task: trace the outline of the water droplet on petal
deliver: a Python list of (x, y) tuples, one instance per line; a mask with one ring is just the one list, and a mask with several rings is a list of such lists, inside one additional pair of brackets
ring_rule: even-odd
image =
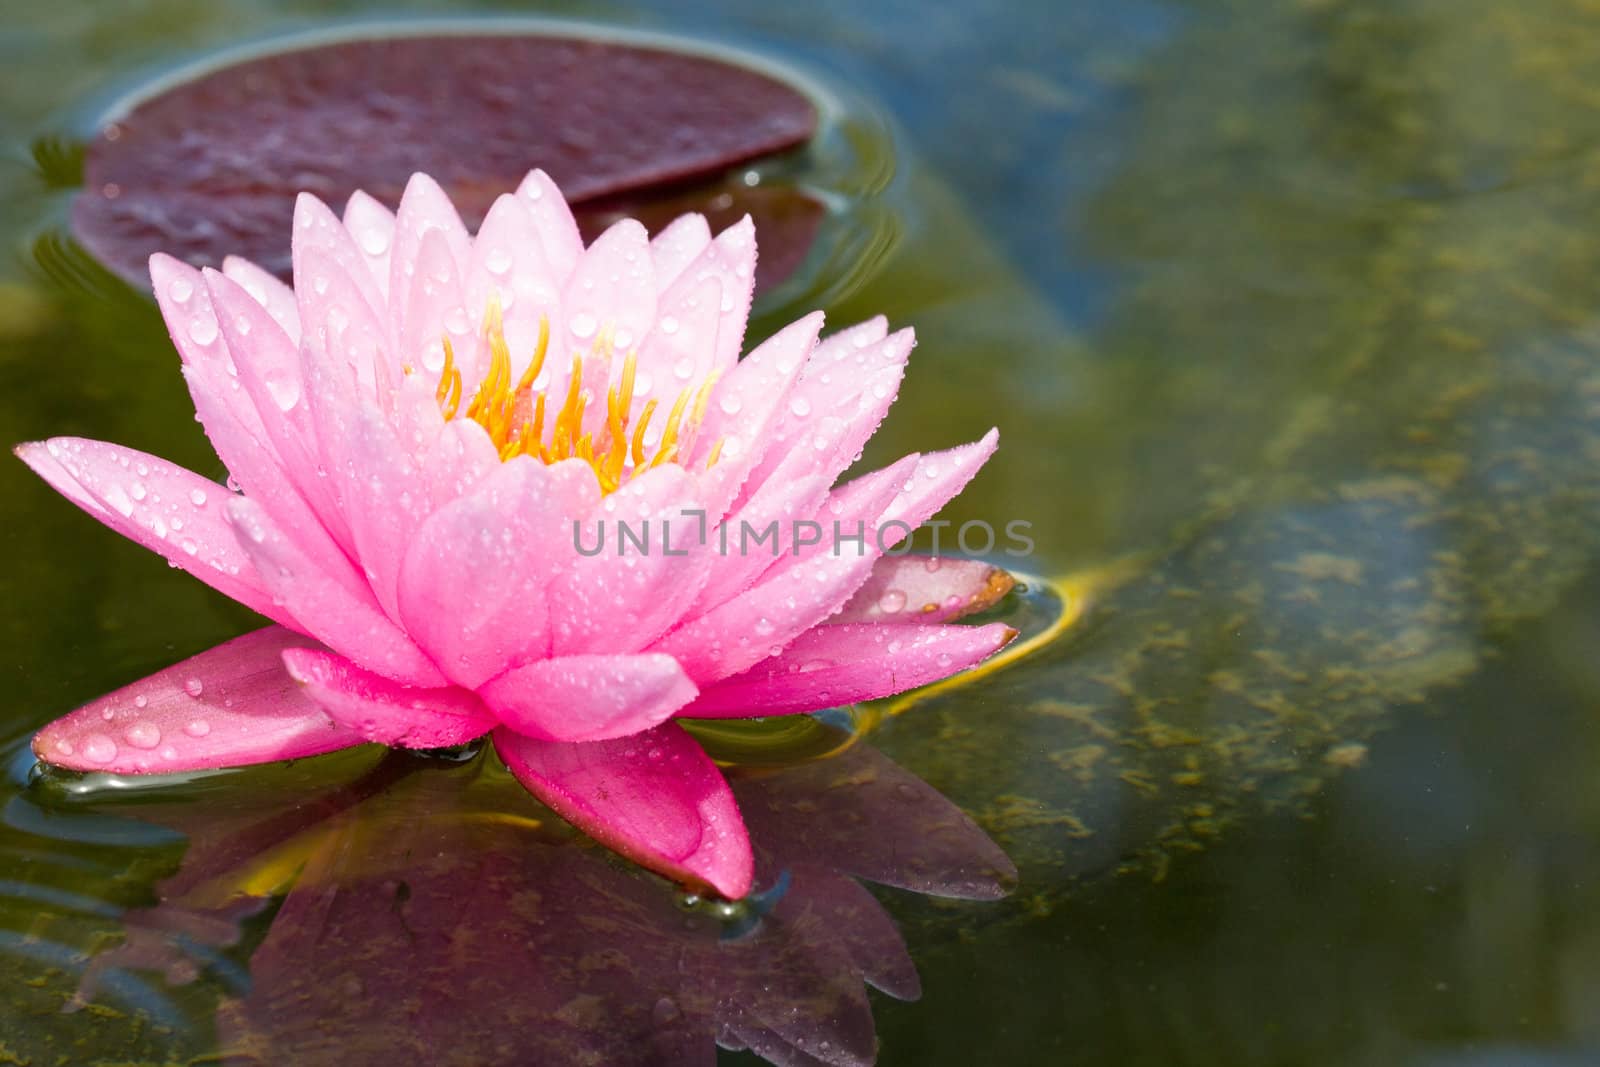
[(180, 304), (186, 303), (193, 294), (194, 288), (189, 278), (181, 276), (173, 279), (168, 290), (169, 294), (174, 301)]
[(588, 313), (579, 313), (573, 317), (569, 327), (573, 335), (580, 339), (586, 339), (594, 335), (597, 328), (597, 323), (595, 317)]
[(204, 690), (203, 682), (199, 678), (193, 677), (184, 682), (184, 690), (192, 697), (197, 698), (201, 696)]
[(670, 335), (675, 334), (679, 328), (679, 322), (674, 316), (668, 315), (662, 318), (659, 323), (661, 331), (665, 334)]
[(140, 721), (129, 726), (124, 735), (128, 743), (135, 747), (143, 749), (152, 749), (158, 746), (161, 740), (161, 731), (152, 722)]
[(724, 414), (733, 415), (740, 411), (742, 406), (742, 399), (734, 391), (725, 391), (719, 401), (719, 405)]
[(792, 413), (797, 417), (803, 418), (809, 415), (811, 411), (811, 404), (805, 397), (794, 397), (789, 406)]
[(215, 340), (218, 334), (218, 328), (214, 319), (207, 316), (196, 316), (189, 324), (189, 335), (195, 344), (205, 346)]
[(485, 267), (490, 273), (498, 276), (506, 273), (512, 265), (512, 256), (503, 248), (497, 247), (489, 251), (485, 259)]
[(897, 614), (904, 608), (907, 598), (903, 591), (892, 589), (885, 592), (880, 598), (878, 602), (879, 609), (886, 614)]
[(110, 737), (102, 734), (93, 734), (85, 741), (83, 752), (84, 758), (90, 762), (103, 764), (108, 763), (117, 756), (117, 747)]
[(301, 390), (299, 377), (291, 372), (275, 368), (264, 376), (264, 384), (271, 398), (280, 411), (287, 413), (293, 410), (300, 400)]
[(194, 719), (187, 723), (184, 728), (185, 733), (192, 737), (199, 738), (207, 735), (211, 732), (211, 727), (208, 721), (204, 719)]
[(390, 236), (383, 227), (373, 226), (363, 230), (359, 237), (359, 242), (363, 250), (367, 255), (375, 257), (380, 256), (389, 248)]
[(192, 504), (197, 507), (201, 507), (205, 505), (207, 501), (207, 495), (204, 490), (197, 488), (192, 490), (189, 495)]

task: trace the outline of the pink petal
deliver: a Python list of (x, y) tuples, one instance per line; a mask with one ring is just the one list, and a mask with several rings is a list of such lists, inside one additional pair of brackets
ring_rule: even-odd
[[(586, 513), (568, 512), (572, 517), (587, 516), (577, 531), (569, 521), (562, 524), (565, 541), (555, 549), (557, 561), (550, 589), (552, 655), (585, 652), (633, 653), (646, 647), (677, 622), (691, 606), (714, 567), (724, 563), (701, 539), (709, 536), (708, 521), (695, 496), (695, 480), (680, 467), (670, 464), (640, 474), (604, 500), (599, 508)], [(593, 556), (578, 552), (579, 545), (589, 552), (602, 537), (605, 545)]]
[(158, 252), (149, 259), (152, 284), (163, 316), (191, 383), (198, 383), (215, 399), (218, 412), (261, 443), (268, 440), (254, 405), (244, 391), (234, 387), (233, 361), (211, 305), (209, 293), (200, 272)]
[(1007, 594), (1016, 583), (1005, 570), (982, 561), (919, 556), (899, 556), (880, 559), (868, 580), (830, 623), (942, 623), (991, 607)]
[(313, 468), (317, 445), (306, 405), (300, 402), (305, 390), (298, 344), (288, 335), (273, 316), (238, 282), (208, 268), (201, 273), (237, 371), (236, 377), (255, 406), (267, 438), (289, 467)]
[[(729, 371), (738, 360), (755, 285), (755, 225), (747, 216), (711, 242), (660, 292), (658, 322), (651, 336), (651, 374), (673, 373), (679, 387), (702, 380), (713, 371)], [(645, 349), (640, 349), (640, 363), (645, 366)], [(670, 396), (661, 401), (670, 404)]]
[[(808, 457), (813, 470), (825, 475), (830, 484), (857, 459), (896, 398), (904, 372), (904, 365), (914, 343), (914, 333), (908, 328), (853, 352), (854, 358), (832, 358), (820, 369), (815, 352), (791, 391), (787, 403), (780, 407), (770, 430), (771, 443), (750, 475), (744, 493), (761, 484), (797, 451)], [(825, 421), (825, 415), (835, 416), (837, 421)], [(856, 336), (871, 336), (868, 331)]]
[(679, 216), (660, 231), (651, 241), (651, 252), (658, 287), (664, 290), (712, 242), (712, 236), (707, 221), (702, 214), (690, 213)]
[[(790, 390), (813, 347), (824, 320), (821, 312), (815, 312), (789, 325), (755, 349), (719, 381), (711, 397), (705, 421), (687, 447), (689, 469), (704, 471), (700, 476), (703, 499), (713, 514), (724, 513), (769, 445), (771, 429), (789, 401)], [(721, 445), (718, 463), (704, 469), (719, 440)]]
[(306, 639), (275, 625), (241, 636), (105, 696), (46, 726), (33, 740), (34, 751), (43, 761), (77, 770), (122, 773), (168, 773), (201, 770), (308, 757), (361, 743), (361, 737), (334, 722), (300, 691), (283, 668), (281, 656), (286, 649), (310, 645)]
[(538, 741), (501, 728), (494, 733), (496, 748), (511, 771), (535, 796), (581, 830), (638, 863), (676, 880), (711, 887), (728, 898), (742, 898), (750, 889), (753, 867), (749, 840), (731, 790), (712, 761), (678, 725), (667, 722), (642, 735), (613, 741), (570, 743)]
[(184, 368), (198, 417), (205, 427), (213, 446), (228, 468), (232, 480), (254, 499), (271, 501), (270, 515), (281, 529), (289, 530), (301, 549), (327, 573), (338, 575), (349, 585), (360, 581), (343, 549), (328, 531), (277, 462), (270, 445), (251, 436), (235, 421), (228, 418), (221, 404), (192, 373), (192, 368)]
[(421, 458), (422, 488), (429, 496), (436, 510), (474, 490), (484, 477), (501, 467), (498, 452), (486, 430), (473, 420), (457, 419), (445, 424)]
[(600, 490), (588, 465), (576, 460), (549, 467), (526, 455), (496, 467), (472, 493), (441, 508), (424, 523), (406, 553), (399, 581), (399, 608), (406, 627), (454, 682), (472, 689), (521, 660), (547, 655), (550, 641), (548, 586), (554, 574), (574, 555), (570, 515), (581, 514), (597, 502)]
[(534, 661), (511, 670), (479, 688), (479, 695), (506, 726), (520, 734), (549, 741), (574, 742), (605, 741), (642, 733), (662, 723), (696, 696), (696, 688), (673, 657), (661, 654), (623, 655), (586, 654)]
[[(497, 295), (501, 306), (505, 339), (511, 354), (513, 378), (520, 379), (536, 347), (541, 316), (553, 315), (571, 267), (558, 270), (547, 256), (531, 212), (524, 198), (505, 194), (495, 200), (475, 239), (465, 277), (465, 306), (470, 314), (481, 318), (487, 310), (491, 296)], [(559, 323), (551, 322), (552, 332)]]
[[(552, 321), (551, 347), (558, 359), (552, 368), (551, 394), (558, 398), (565, 393), (570, 375), (570, 360), (573, 352), (587, 356), (604, 331), (610, 331), (617, 360), (636, 347), (655, 321), (657, 294), (646, 229), (634, 219), (623, 219), (606, 230), (585, 252), (565, 285), (561, 299), (562, 322)], [(590, 406), (590, 416), (598, 420), (596, 428), (604, 423), (604, 392), (597, 394), (602, 402)]]
[[(800, 560), (788, 555), (749, 589), (672, 631), (652, 647), (675, 656), (700, 687), (746, 670), (839, 610), (869, 576), (879, 551), (870, 534), (865, 546), (827, 544), (827, 550)], [(876, 497), (863, 497), (863, 507), (884, 506), (897, 487), (883, 482), (876, 487)]]
[[(449, 198), (432, 178), (420, 173), (411, 177), (404, 191), (397, 214), (391, 256), (388, 292), (397, 301), (412, 294), (414, 280), (438, 266), (438, 261), (424, 262), (424, 237), (430, 231), (437, 231), (444, 241), (448, 254), (451, 273), (458, 278), (470, 255), (470, 238)], [(409, 303), (396, 306), (396, 318), (401, 337), (412, 331)]]
[(403, 312), (404, 323), (399, 333), (399, 348), (390, 363), (398, 376), (408, 367), (423, 374), (428, 382), (437, 385), (445, 358), (443, 340), (448, 335), (456, 368), (461, 372), (464, 385), (463, 408), (468, 404), (480, 377), (488, 369), (480, 330), (486, 306), (469, 307), (465, 301), (460, 272), (448, 240), (440, 230), (430, 229), (422, 236), (416, 264), (417, 272), (400, 292), (408, 296)]
[(351, 544), (368, 586), (389, 618), (399, 620), (397, 583), (407, 546), (428, 515), (431, 501), (420, 485), (417, 465), (377, 408), (369, 404), (342, 411), (328, 401), (335, 391), (331, 386), (318, 387), (320, 407), (316, 415), (327, 479), (332, 485), (351, 538)]
[(369, 260), (338, 216), (322, 201), (309, 193), (299, 193), (295, 203), (292, 242), (292, 263), (294, 286), (301, 312), (301, 321), (309, 330), (313, 320), (305, 314), (304, 305), (307, 289), (315, 290), (317, 272), (307, 259), (313, 255), (331, 265), (334, 271), (345, 276), (360, 294), (363, 302), (373, 315), (380, 315), (386, 307), (384, 291), (371, 271)]
[[(357, 190), (348, 200), (341, 221), (361, 252), (381, 298), (387, 301), (389, 297), (390, 261), (395, 229), (395, 215), (367, 193)], [(380, 305), (374, 309), (381, 311), (384, 305)]]
[(884, 339), (888, 333), (888, 321), (885, 316), (879, 315), (872, 318), (834, 332), (819, 342), (806, 373), (808, 375), (822, 373), (832, 366), (849, 358), (858, 352)]
[(272, 601), (271, 594), (224, 518), (224, 503), (235, 495), (213, 482), (153, 456), (104, 442), (74, 438), (58, 438), (43, 442), (18, 445), (16, 455), (81, 508), (119, 534), (151, 550), (218, 591), (269, 618), (291, 621)]
[(575, 220), (564, 196), (543, 170), (535, 169), (526, 176), (516, 193), (530, 212), (547, 261), (557, 277), (564, 279), (572, 273), (583, 251), (583, 243)]
[(245, 289), (251, 297), (263, 306), (282, 330), (297, 346), (300, 335), (298, 307), (292, 289), (269, 272), (246, 259), (236, 256), (229, 256), (224, 259), (222, 273)]
[[(695, 611), (702, 613), (721, 604), (753, 585), (760, 575), (771, 569), (782, 555), (792, 551), (794, 540), (801, 535), (795, 521), (806, 518), (816, 509), (816, 501), (827, 494), (828, 484), (821, 477), (795, 472), (792, 476), (772, 478), (747, 502), (725, 520), (721, 529), (715, 533), (718, 556), (715, 567), (695, 602)], [(778, 537), (770, 544), (764, 543), (757, 547), (756, 542), (773, 523), (777, 523)], [(720, 544), (724, 536), (730, 548), (724, 554)]]
[[(848, 516), (852, 522), (856, 517), (877, 515), (876, 523), (885, 547), (892, 547), (935, 514), (967, 484), (998, 447), (998, 430), (993, 429), (977, 442), (936, 453), (908, 456), (888, 467), (856, 478), (833, 492), (821, 517)], [(895, 489), (893, 497), (881, 511), (873, 511), (887, 486)]]
[(765, 659), (751, 669), (707, 687), (681, 714), (691, 717), (743, 717), (800, 713), (888, 696), (937, 681), (975, 665), (1009, 642), (1018, 632), (1000, 622), (978, 627), (927, 625), (880, 625), (853, 623), (818, 627), (796, 638), (780, 656)]
[(257, 501), (238, 496), (227, 503), (226, 514), (240, 544), (255, 563), (275, 602), (296, 621), (299, 627), (358, 664), (403, 683), (428, 688), (445, 686), (446, 680), (410, 639), (385, 616), (369, 592), (364, 596), (328, 575), (274, 524)]
[(289, 649), (283, 653), (283, 662), (290, 675), (334, 721), (368, 741), (413, 749), (444, 748), (464, 744), (485, 734), (497, 724), (478, 699), (469, 692), (455, 687), (424, 689), (405, 687), (366, 671), (339, 656), (313, 649)]
[(635, 420), (639, 418), (643, 406), (652, 399), (669, 408), (683, 388), (697, 388), (716, 368), (719, 330), (724, 317), (720, 309), (723, 289), (717, 278), (709, 277), (670, 287), (660, 298), (657, 319), (650, 333), (639, 346), (638, 365), (640, 371), (652, 379), (651, 390), (637, 390), (630, 415)]

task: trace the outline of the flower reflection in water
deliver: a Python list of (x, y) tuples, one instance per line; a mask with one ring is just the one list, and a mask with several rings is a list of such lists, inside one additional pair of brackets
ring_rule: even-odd
[(218, 1040), (227, 1063), (713, 1063), (716, 1046), (750, 1049), (777, 1064), (864, 1063), (875, 1058), (876, 1040), (866, 984), (902, 1000), (920, 996), (918, 976), (896, 925), (858, 878), (934, 896), (981, 900), (1002, 897), (1015, 877), (1015, 867), (975, 824), (936, 791), (862, 742), (809, 762), (729, 772), (756, 846), (758, 893), (742, 902), (700, 901), (606, 852), (545, 813), (487, 756), (452, 762), (393, 751), (355, 780), (279, 812), (218, 809), (217, 792), (203, 803), (141, 808), (140, 815), (187, 831), (192, 841), (179, 871), (157, 887), (158, 904), (126, 915), (127, 939), (89, 962), (78, 1004), (128, 988), (126, 970), (155, 970), (179, 985), (202, 975), (224, 991), (217, 1010)]

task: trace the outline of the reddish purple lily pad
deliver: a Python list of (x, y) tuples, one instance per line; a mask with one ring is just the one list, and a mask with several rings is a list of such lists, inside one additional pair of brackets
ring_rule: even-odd
[[(308, 190), (336, 207), (359, 188), (393, 206), (411, 173), (426, 171), (443, 185), (471, 226), (533, 167), (545, 168), (590, 223), (640, 199), (695, 211), (734, 199), (731, 184), (708, 182), (732, 168), (806, 143), (816, 130), (816, 110), (808, 96), (772, 76), (726, 60), (651, 46), (569, 37), (521, 35), (444, 35), (355, 40), (263, 55), (202, 74), (137, 103), (105, 125), (85, 151), (85, 188), (75, 202), (71, 221), (78, 240), (107, 266), (143, 286), (148, 255), (162, 250), (196, 265), (217, 265), (225, 254), (240, 254), (287, 276), (293, 196)], [(764, 190), (752, 199), (764, 258), (792, 268), (802, 259), (823, 209), (813, 200), (794, 190)]]

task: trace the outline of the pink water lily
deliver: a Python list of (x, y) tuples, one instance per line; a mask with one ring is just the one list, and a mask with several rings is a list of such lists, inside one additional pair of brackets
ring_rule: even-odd
[[(293, 289), (244, 260), (200, 272), (158, 254), (150, 272), (200, 420), (230, 476), (226, 487), (152, 456), (103, 442), (65, 437), (19, 446), (17, 454), (62, 494), (103, 523), (275, 622), (110, 694), (45, 727), (33, 744), (42, 761), (82, 770), (159, 774), (304, 757), (366, 742), (417, 748), (457, 746), (488, 734), (513, 774), (548, 806), (599, 840), (660, 873), (737, 898), (751, 887), (751, 852), (738, 809), (720, 771), (673, 717), (744, 717), (804, 712), (889, 695), (969, 668), (1014, 636), (1005, 625), (957, 626), (947, 620), (1002, 593), (1008, 581), (991, 566), (885, 554), (959, 491), (994, 450), (997, 435), (942, 453), (913, 456), (834, 488), (892, 403), (913, 338), (875, 318), (819, 341), (822, 315), (804, 317), (740, 358), (757, 251), (749, 219), (713, 237), (702, 216), (683, 216), (652, 239), (637, 221), (620, 221), (585, 249), (562, 194), (537, 170), (470, 235), (442, 190), (424, 175), (410, 181), (396, 215), (358, 192), (340, 218), (310, 195), (299, 198), (293, 224)], [(782, 551), (725, 535), (779, 524)]]

